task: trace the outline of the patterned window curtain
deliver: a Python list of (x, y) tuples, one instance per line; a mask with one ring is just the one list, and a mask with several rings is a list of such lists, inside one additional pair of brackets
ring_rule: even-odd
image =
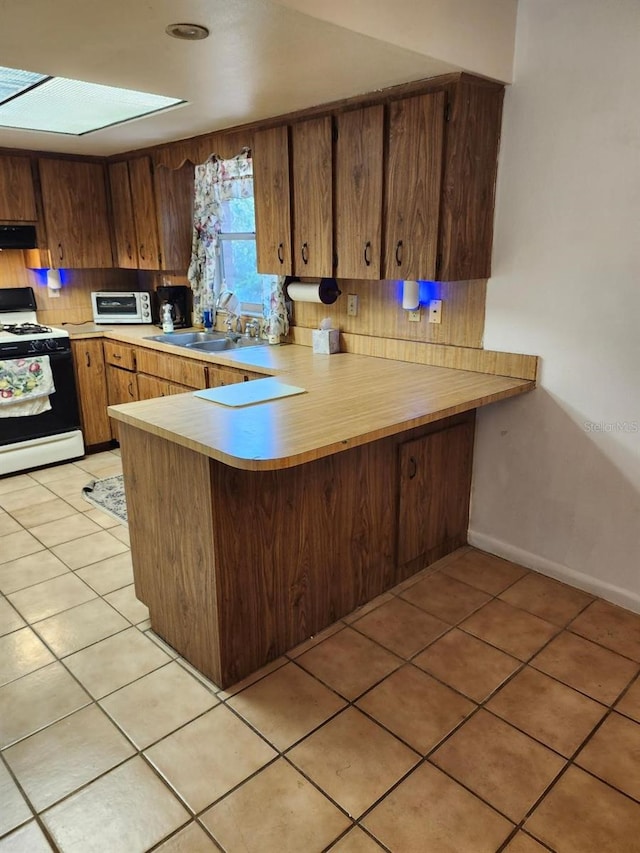
[(192, 243), (192, 252), (188, 275), (193, 295), (194, 316), (195, 322), (201, 322), (203, 309), (214, 306), (221, 289), (221, 283), (218, 279), (218, 265), (217, 260), (220, 250), (219, 234), (221, 230), (222, 212), (221, 203), (228, 199), (253, 196), (252, 163), (249, 150), (245, 149), (238, 156), (225, 160), (214, 154), (209, 157), (205, 163), (195, 167), (194, 225)]
[[(194, 223), (191, 260), (188, 272), (188, 278), (193, 292), (194, 322), (202, 323), (202, 313), (205, 308), (214, 306), (222, 287), (218, 274), (219, 266), (217, 262), (220, 251), (219, 235), (221, 231), (222, 213), (221, 203), (228, 199), (253, 197), (253, 177), (252, 162), (249, 149), (245, 148), (238, 156), (225, 160), (213, 154), (205, 163), (195, 167)], [(263, 297), (263, 313), (266, 320), (265, 331), (271, 340), (287, 334), (289, 325), (284, 296), (285, 276), (274, 277), (270, 287)]]

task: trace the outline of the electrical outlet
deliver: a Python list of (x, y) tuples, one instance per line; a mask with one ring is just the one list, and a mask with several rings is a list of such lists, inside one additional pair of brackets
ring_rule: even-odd
[(349, 294), (347, 298), (347, 315), (355, 317), (358, 313), (358, 296), (354, 294)]
[(442, 320), (442, 300), (436, 299), (431, 299), (429, 305), (429, 323), (441, 324)]
[(408, 311), (408, 322), (421, 322), (421, 312), (420, 308)]

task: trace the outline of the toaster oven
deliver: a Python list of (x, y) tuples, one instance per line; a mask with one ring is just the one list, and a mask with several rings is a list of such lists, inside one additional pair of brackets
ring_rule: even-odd
[(150, 324), (152, 320), (150, 293), (137, 291), (127, 292), (112, 291), (114, 292), (92, 292), (91, 296), (94, 322), (98, 324), (108, 323), (113, 324)]

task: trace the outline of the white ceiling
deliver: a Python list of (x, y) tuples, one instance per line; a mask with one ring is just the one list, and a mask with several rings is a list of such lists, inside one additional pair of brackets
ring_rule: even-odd
[[(0, 128), (0, 147), (7, 147), (105, 155), (175, 140), (276, 115), (395, 84), (457, 70), (461, 67), (306, 14), (267, 0), (53, 0), (0, 0), (0, 65), (160, 94), (187, 100), (189, 104), (152, 116), (78, 137)], [(199, 23), (209, 27), (212, 36), (201, 42), (178, 41), (165, 35), (165, 26), (178, 21)]]

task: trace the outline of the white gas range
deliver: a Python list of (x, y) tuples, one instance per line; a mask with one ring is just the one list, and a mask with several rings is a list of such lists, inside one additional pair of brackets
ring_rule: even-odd
[[(28, 287), (0, 289), (0, 476), (84, 456), (84, 447), (80, 425), (69, 334), (63, 329), (46, 327), (38, 322), (33, 288)], [(43, 378), (43, 390), (48, 392), (27, 400), (38, 393), (29, 374), (30, 369), (34, 377)]]

